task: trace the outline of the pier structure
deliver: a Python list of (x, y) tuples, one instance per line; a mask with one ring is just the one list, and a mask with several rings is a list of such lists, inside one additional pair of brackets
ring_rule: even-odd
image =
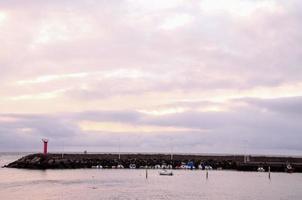
[(128, 153), (123, 153), (121, 157), (118, 157), (119, 153), (111, 153), (95, 154), (89, 153), (85, 154), (81, 153), (75, 154), (64, 154), (64, 158), (60, 153), (55, 154), (47, 153), (47, 147), (45, 154), (31, 154), (7, 165), (6, 167), (16, 168), (37, 169), (64, 169), (87, 168), (112, 169), (117, 169), (119, 164), (125, 168), (129, 168), (134, 165), (136, 169), (157, 169), (171, 167), (173, 169), (209, 169), (249, 171), (257, 171), (259, 166), (263, 167), (268, 172), (286, 172), (286, 167), (290, 164), (293, 168), (292, 172), (302, 172), (302, 157), (278, 156), (257, 156), (249, 155), (249, 162), (244, 162), (244, 155), (213, 155), (191, 154), (173, 154), (173, 160), (171, 160), (171, 155), (169, 154)]

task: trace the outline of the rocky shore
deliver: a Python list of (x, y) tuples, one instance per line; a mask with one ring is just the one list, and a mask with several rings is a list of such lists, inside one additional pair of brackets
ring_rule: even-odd
[(292, 166), (295, 172), (302, 172), (302, 157), (289, 157), (267, 156), (260, 156), (226, 155), (200, 155), (178, 154), (172, 156), (169, 154), (120, 154), (122, 155), (114, 154), (46, 154), (48, 155), (40, 154), (30, 154), (4, 167), (12, 168), (35, 169), (66, 169), (89, 168), (139, 168), (159, 168), (163, 166), (168, 166), (174, 169), (182, 169), (186, 168), (199, 169), (204, 169), (208, 167), (212, 169), (223, 169), (247, 171), (257, 171), (258, 167), (262, 167), (267, 171), (269, 166), (271, 171), (285, 172), (288, 165)]

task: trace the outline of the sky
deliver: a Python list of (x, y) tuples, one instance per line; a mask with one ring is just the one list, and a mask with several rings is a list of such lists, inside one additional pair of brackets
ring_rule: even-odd
[(14, 0), (8, 1), (0, 0), (0, 151), (42, 151), (41, 138), (49, 138), (49, 151), (128, 152), (150, 152), (263, 154), (302, 155), (302, 45), (302, 2), (298, 0), (279, 1), (275, 0), (164, 0), (100, 0), (20, 1)]

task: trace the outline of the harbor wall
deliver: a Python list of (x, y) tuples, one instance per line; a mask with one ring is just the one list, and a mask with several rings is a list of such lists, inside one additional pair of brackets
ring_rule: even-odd
[(295, 172), (302, 172), (302, 157), (270, 156), (256, 156), (251, 155), (247, 156), (241, 155), (214, 155), (180, 154), (174, 154), (172, 158), (170, 154), (123, 154), (106, 153), (100, 154), (61, 154), (31, 154), (9, 164), (5, 167), (15, 168), (36, 169), (65, 169), (88, 168), (92, 168), (96, 166), (102, 166), (102, 168), (114, 168), (118, 165), (121, 165), (125, 168), (129, 168), (130, 164), (135, 164), (135, 168), (153, 168), (157, 165), (171, 165), (174, 169), (178, 169), (182, 165), (189, 163), (193, 163), (193, 165), (196, 169), (201, 166), (203, 168), (206, 166), (210, 166), (214, 169), (223, 169), (249, 171), (256, 171), (258, 167), (262, 167), (267, 170), (270, 165), (271, 171), (279, 171), (281, 172), (286, 171), (286, 167), (289, 163), (293, 167)]

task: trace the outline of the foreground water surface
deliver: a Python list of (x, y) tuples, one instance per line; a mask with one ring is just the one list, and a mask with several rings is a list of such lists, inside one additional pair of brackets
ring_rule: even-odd
[[(256, 200), (260, 199), (271, 200), (302, 200), (302, 174), (296, 173), (291, 174), (283, 173), (272, 173), (269, 181), (267, 173), (227, 171), (210, 171), (208, 180), (204, 171), (174, 170), (175, 175), (171, 177), (159, 176), (157, 170), (148, 170), (148, 179), (146, 179), (145, 170), (109, 169), (104, 170), (98, 169), (53, 170), (28, 170), (0, 168), (0, 200), (42, 200), (46, 199), (53, 200), (57, 199), (72, 200), (122, 199), (171, 199), (175, 200), (182, 199), (195, 199), (218, 200), (222, 199), (229, 200)], [(0, 154), (0, 166), (6, 164), (22, 156), (22, 154)]]

